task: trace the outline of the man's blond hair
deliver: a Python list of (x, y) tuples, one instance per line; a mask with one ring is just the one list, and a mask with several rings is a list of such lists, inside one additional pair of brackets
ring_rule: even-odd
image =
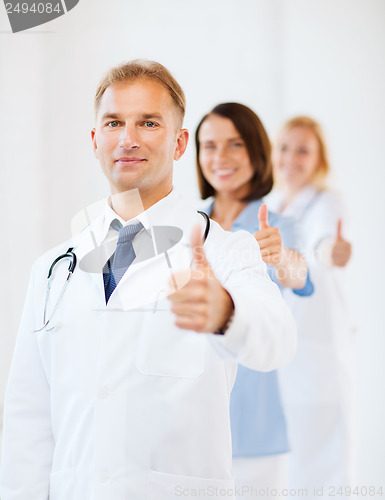
[(185, 113), (186, 102), (184, 93), (181, 87), (172, 75), (164, 66), (159, 63), (154, 61), (137, 59), (121, 64), (110, 69), (102, 79), (97, 89), (94, 101), (95, 113), (97, 114), (102, 97), (107, 88), (117, 83), (134, 81), (140, 79), (148, 79), (156, 81), (168, 91), (171, 98), (176, 107), (180, 120), (179, 129), (182, 125)]

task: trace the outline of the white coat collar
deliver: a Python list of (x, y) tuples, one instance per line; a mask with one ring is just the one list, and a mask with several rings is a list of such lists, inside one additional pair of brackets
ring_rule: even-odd
[(280, 213), (285, 216), (289, 216), (293, 217), (297, 219), (301, 219), (309, 206), (313, 201), (321, 192), (311, 185), (307, 185), (298, 193), (292, 201), (288, 204), (284, 210), (282, 210), (282, 206), (284, 201), (284, 197), (282, 192), (278, 190), (274, 190), (268, 197), (269, 205), (273, 210)]
[[(204, 219), (184, 201), (180, 194), (173, 189), (170, 194), (134, 218), (140, 221), (148, 232), (153, 234), (153, 230), (160, 226), (169, 226), (180, 228), (183, 234), (179, 244), (169, 253), (169, 257), (174, 259), (172, 263), (172, 269), (188, 267), (191, 260), (191, 253), (188, 248), (192, 226), (198, 222), (204, 225)], [(81, 270), (89, 273), (104, 297), (104, 286), (102, 272), (103, 266), (115, 249), (117, 238), (109, 240), (109, 229), (111, 222), (115, 219), (122, 221), (119, 217), (111, 208), (106, 200), (102, 214), (82, 232), (80, 240), (75, 250)], [(146, 263), (139, 261), (138, 264), (130, 266), (118, 285), (116, 291), (121, 291), (128, 276), (136, 275)], [(114, 292), (109, 302), (110, 307), (114, 307)], [(159, 256), (155, 256), (154, 259), (164, 258), (164, 252), (160, 251)], [(132, 220), (123, 223), (126, 225), (133, 222)]]

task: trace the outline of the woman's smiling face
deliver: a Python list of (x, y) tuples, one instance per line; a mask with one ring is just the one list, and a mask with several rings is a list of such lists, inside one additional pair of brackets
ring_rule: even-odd
[(249, 193), (250, 187), (250, 182), (254, 173), (245, 142), (231, 120), (211, 113), (202, 124), (199, 131), (199, 142), (200, 146), (199, 155), (199, 161), (204, 177), (210, 183), (217, 193), (232, 193), (238, 198), (244, 197)]
[(301, 189), (312, 182), (318, 169), (320, 163), (319, 144), (317, 138), (311, 129), (306, 127), (296, 126), (283, 132), (273, 155), (273, 160), (275, 169), (278, 176), (288, 187), (297, 191)]

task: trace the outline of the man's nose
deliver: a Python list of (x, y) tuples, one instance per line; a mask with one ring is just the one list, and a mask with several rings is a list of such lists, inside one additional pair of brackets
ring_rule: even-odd
[(119, 146), (126, 149), (136, 149), (140, 147), (140, 143), (137, 129), (135, 125), (131, 125), (127, 124), (121, 131), (119, 142)]

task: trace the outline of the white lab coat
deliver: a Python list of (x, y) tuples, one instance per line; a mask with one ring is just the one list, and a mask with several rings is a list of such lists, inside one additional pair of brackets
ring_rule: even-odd
[[(295, 351), (295, 327), (293, 319), (277, 288), (268, 277), (255, 240), (246, 232), (226, 233), (212, 221), (211, 229), (204, 248), (213, 269), (233, 298), (236, 312), (233, 323), (224, 336), (183, 331), (176, 327), (164, 291), (171, 274), (163, 254), (130, 267), (105, 306), (102, 275), (85, 272), (78, 265), (52, 322), (56, 326), (52, 331), (32, 332), (42, 324), (47, 271), (54, 258), (67, 249), (68, 243), (47, 253), (34, 266), (12, 365), (6, 397), (3, 455), (0, 483), (1, 500), (116, 500), (169, 500), (183, 495), (208, 496), (210, 491), (221, 491), (221, 498), (234, 498), (229, 417), (229, 395), (235, 378), (237, 360), (261, 370), (271, 370), (289, 361)], [(183, 239), (168, 252), (173, 269), (187, 268), (191, 260), (191, 252), (187, 245), (193, 224), (199, 221), (204, 228), (203, 218), (174, 192), (146, 212), (151, 224), (176, 226), (183, 229)], [(93, 236), (99, 237), (102, 218), (83, 232), (75, 249), (79, 262), (93, 247)], [(67, 266), (63, 263), (57, 266), (51, 294), (53, 299), (58, 295), (67, 273)]]
[[(305, 498), (320, 498), (313, 493), (315, 487), (324, 487), (324, 495), (328, 494), (328, 486), (353, 485), (352, 392), (352, 332), (348, 314), (346, 270), (328, 265), (326, 254), (331, 242), (336, 238), (338, 218), (346, 222), (346, 209), (340, 197), (329, 191), (318, 192), (315, 188), (307, 185), (281, 214), (296, 217), (299, 222), (301, 238), (301, 252), (306, 256), (315, 293), (309, 297), (299, 297), (291, 293), (283, 292), (297, 322), (298, 334), (298, 347), (294, 360), (286, 367), (280, 370), (280, 382), (287, 416), (290, 445), (292, 450), (289, 457), (290, 486), (294, 488), (307, 488), (309, 493)], [(282, 193), (274, 192), (268, 199), (268, 205), (271, 210), (279, 211), (283, 200)]]

